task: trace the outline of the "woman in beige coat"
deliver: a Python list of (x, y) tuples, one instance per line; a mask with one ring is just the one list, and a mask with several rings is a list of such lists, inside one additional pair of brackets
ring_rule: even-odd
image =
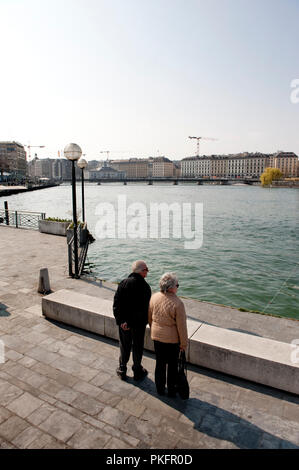
[[(179, 286), (177, 276), (172, 273), (165, 273), (160, 280), (160, 292), (154, 294), (151, 298), (149, 306), (149, 324), (151, 327), (151, 337), (154, 342), (156, 357), (155, 380), (158, 395), (164, 395), (166, 382), (167, 380), (168, 396), (176, 397), (176, 387), (179, 351), (187, 348), (187, 329), (185, 308), (183, 303), (176, 295)], [(166, 377), (166, 367), (167, 365), (167, 378)]]

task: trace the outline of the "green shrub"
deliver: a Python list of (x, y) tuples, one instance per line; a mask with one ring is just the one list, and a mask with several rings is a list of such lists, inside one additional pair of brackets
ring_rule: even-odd
[(68, 219), (63, 219), (51, 217), (49, 217), (44, 220), (48, 221), (61, 222), (66, 222), (70, 223), (73, 221)]

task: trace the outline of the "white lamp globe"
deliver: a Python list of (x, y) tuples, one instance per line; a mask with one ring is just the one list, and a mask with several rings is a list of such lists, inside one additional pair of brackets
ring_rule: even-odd
[(69, 143), (64, 149), (64, 155), (68, 160), (72, 160), (74, 161), (79, 160), (82, 154), (82, 150), (81, 149), (78, 145), (74, 143)]
[(82, 169), (86, 168), (87, 164), (87, 161), (83, 158), (79, 158), (81, 159), (77, 162), (77, 166), (81, 169)]

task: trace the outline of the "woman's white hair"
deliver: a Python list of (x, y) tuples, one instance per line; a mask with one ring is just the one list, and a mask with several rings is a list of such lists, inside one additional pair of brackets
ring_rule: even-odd
[(133, 262), (132, 267), (132, 272), (135, 273), (139, 273), (144, 270), (146, 266), (147, 266), (145, 261), (141, 260), (137, 260)]
[(164, 273), (159, 282), (160, 290), (160, 291), (165, 293), (166, 291), (167, 293), (168, 289), (176, 287), (176, 286), (178, 283), (178, 279), (175, 273), (167, 272), (168, 273)]

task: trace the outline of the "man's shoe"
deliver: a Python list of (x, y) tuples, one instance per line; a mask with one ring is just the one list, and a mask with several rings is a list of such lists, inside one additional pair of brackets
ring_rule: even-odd
[(121, 380), (126, 380), (127, 378), (126, 371), (122, 370), (118, 368), (116, 371), (116, 372), (118, 376), (118, 378), (119, 376)]
[(161, 396), (164, 396), (165, 394), (165, 388), (157, 388), (157, 394)]
[(148, 371), (142, 367), (138, 371), (134, 371), (134, 380), (136, 380), (136, 381), (144, 379), (148, 374)]

